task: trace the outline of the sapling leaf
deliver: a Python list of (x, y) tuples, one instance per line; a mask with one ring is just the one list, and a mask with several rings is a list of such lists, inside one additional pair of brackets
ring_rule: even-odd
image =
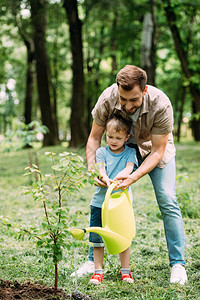
[(34, 164), (31, 164), (31, 166), (37, 169), (38, 169), (38, 166)]
[(41, 247), (39, 246), (43, 245), (44, 242), (40, 240), (38, 241), (37, 242), (37, 246)]
[(70, 154), (69, 152), (62, 152), (64, 153), (60, 153), (59, 156), (66, 156)]
[(24, 173), (23, 176), (31, 175), (30, 171), (29, 173)]

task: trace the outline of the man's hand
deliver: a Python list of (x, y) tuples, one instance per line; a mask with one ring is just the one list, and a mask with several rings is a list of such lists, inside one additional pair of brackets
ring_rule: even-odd
[(117, 180), (117, 185), (115, 189), (120, 189), (124, 190), (128, 188), (131, 184), (135, 182), (134, 178), (130, 175), (125, 175), (127, 176), (119, 176), (118, 178), (118, 176), (114, 179)]
[[(133, 182), (129, 177), (129, 176), (133, 170), (134, 168), (134, 164), (133, 162), (129, 162), (125, 165), (127, 166), (120, 172), (118, 174), (114, 179), (115, 182), (117, 182), (117, 184), (115, 188), (116, 190), (119, 189), (126, 189), (129, 185), (133, 183)], [(124, 180), (126, 180), (126, 181), (125, 183)], [(129, 181), (127, 181), (128, 180), (129, 178)], [(130, 180), (130, 184), (129, 182)]]

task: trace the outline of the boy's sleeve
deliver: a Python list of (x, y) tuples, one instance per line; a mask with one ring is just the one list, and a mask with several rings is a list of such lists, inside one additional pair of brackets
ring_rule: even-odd
[(102, 163), (103, 162), (104, 164), (105, 161), (103, 148), (99, 148), (98, 150), (97, 148), (96, 155), (96, 163)]

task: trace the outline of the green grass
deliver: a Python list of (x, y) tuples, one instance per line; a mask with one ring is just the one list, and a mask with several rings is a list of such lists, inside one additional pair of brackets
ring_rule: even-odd
[[(131, 257), (130, 266), (135, 279), (135, 285), (122, 285), (119, 276), (120, 265), (118, 256), (113, 256), (106, 254), (104, 265), (104, 280), (100, 287), (88, 285), (89, 276), (75, 280), (69, 277), (75, 267), (86, 261), (88, 249), (87, 243), (81, 243), (79, 248), (73, 249), (65, 252), (64, 258), (59, 265), (59, 287), (70, 293), (76, 289), (97, 299), (200, 299), (200, 243), (199, 239), (200, 217), (200, 179), (199, 175), (200, 169), (200, 144), (191, 142), (178, 144), (176, 157), (177, 167), (177, 195), (184, 219), (186, 242), (185, 256), (187, 264), (188, 284), (183, 287), (169, 284), (170, 269), (168, 262), (168, 255), (161, 216), (154, 195), (149, 177), (146, 176), (137, 182), (132, 189), (134, 197), (134, 209), (136, 218), (137, 234), (131, 245)], [(27, 149), (19, 152), (0, 153), (0, 215), (11, 218), (19, 225), (39, 224), (42, 211), (40, 203), (34, 202), (31, 197), (23, 194), (22, 186), (29, 184), (31, 178), (22, 176), (29, 161)], [(41, 257), (33, 240), (16, 240), (13, 232), (0, 224), (0, 278), (7, 280), (16, 280), (20, 282), (29, 281), (53, 286), (54, 272), (52, 262)], [(83, 190), (70, 197), (68, 203), (73, 211), (81, 212), (77, 227), (89, 226), (89, 204), (95, 187), (88, 186)], [(57, 153), (65, 151), (63, 146), (38, 150), (40, 168), (49, 170), (49, 162), (43, 155), (45, 151), (53, 151)], [(84, 150), (78, 150), (79, 154), (84, 155)]]

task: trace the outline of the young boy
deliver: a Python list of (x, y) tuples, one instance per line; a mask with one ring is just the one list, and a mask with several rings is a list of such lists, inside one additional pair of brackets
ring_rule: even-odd
[[(129, 139), (131, 127), (131, 122), (124, 119), (119, 115), (114, 115), (108, 119), (106, 126), (106, 134), (107, 146), (99, 148), (96, 152), (96, 161), (99, 165), (99, 170), (101, 177), (101, 181), (105, 182), (108, 187), (114, 180), (116, 176), (122, 176), (131, 174), (133, 170), (137, 167), (137, 158), (135, 149), (127, 147), (124, 143)], [(94, 284), (99, 284), (103, 279), (103, 271), (104, 245), (101, 236), (95, 233), (90, 233), (89, 241), (93, 243), (94, 249), (94, 258), (95, 272), (89, 281)], [(101, 209), (107, 189), (107, 187), (97, 187), (93, 198), (90, 204), (91, 206), (91, 210), (90, 227), (97, 226), (102, 227), (101, 214)], [(134, 281), (129, 270), (129, 248), (119, 254), (121, 263), (121, 279), (130, 283), (133, 283)], [(129, 189), (130, 198), (132, 199), (131, 189)]]

